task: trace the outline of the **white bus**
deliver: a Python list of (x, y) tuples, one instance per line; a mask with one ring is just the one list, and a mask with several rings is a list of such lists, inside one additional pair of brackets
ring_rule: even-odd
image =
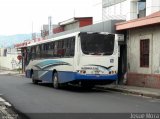
[(53, 38), (46, 40), (41, 41), (38, 43), (30, 44), (27, 48), (29, 63), (26, 68), (26, 77), (31, 78), (33, 83), (44, 82), (53, 83), (54, 88), (58, 88), (64, 84), (77, 84), (83, 87), (90, 88), (97, 84), (109, 84), (117, 80), (118, 76), (118, 34), (111, 34), (104, 32), (77, 32)]

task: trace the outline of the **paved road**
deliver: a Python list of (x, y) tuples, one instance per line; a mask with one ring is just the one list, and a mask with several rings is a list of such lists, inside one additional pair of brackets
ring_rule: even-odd
[(118, 93), (109, 91), (100, 91), (95, 89), (88, 91), (83, 90), (78, 88), (70, 88), (61, 90), (57, 90), (53, 88), (49, 85), (47, 84), (43, 84), (35, 85), (30, 82), (32, 81), (26, 78), (25, 78), (13, 76), (8, 76), (0, 75), (0, 94), (1, 94), (18, 110), (29, 115), (30, 116), (29, 114), (38, 113), (133, 113), (160, 112), (160, 100), (156, 99), (146, 98)]

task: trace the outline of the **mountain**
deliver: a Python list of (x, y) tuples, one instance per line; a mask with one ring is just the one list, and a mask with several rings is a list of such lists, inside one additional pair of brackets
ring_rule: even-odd
[(29, 34), (18, 34), (14, 35), (11, 35), (7, 36), (1, 35), (0, 38), (0, 48), (3, 47), (13, 47), (14, 45), (14, 44), (23, 42), (23, 41), (31, 39), (31, 36), (33, 35)]

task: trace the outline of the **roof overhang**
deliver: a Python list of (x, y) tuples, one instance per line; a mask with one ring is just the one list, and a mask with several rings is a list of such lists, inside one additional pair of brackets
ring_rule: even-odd
[(151, 25), (158, 24), (160, 24), (160, 12), (157, 12), (151, 15), (146, 17), (133, 20), (125, 22), (117, 23), (116, 25), (116, 29), (117, 31), (129, 29), (140, 27)]

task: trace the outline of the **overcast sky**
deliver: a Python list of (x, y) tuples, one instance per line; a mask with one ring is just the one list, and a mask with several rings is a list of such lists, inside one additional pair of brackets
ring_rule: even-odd
[(99, 22), (101, 19), (102, 12), (101, 3), (102, 0), (0, 0), (0, 35), (9, 35), (27, 33), (31, 33), (32, 31), (32, 22), (33, 24), (33, 32), (40, 32), (42, 25), (48, 23), (48, 16), (52, 16), (52, 20), (55, 25), (59, 22), (75, 17), (88, 17), (93, 16), (94, 18), (94, 22)]

